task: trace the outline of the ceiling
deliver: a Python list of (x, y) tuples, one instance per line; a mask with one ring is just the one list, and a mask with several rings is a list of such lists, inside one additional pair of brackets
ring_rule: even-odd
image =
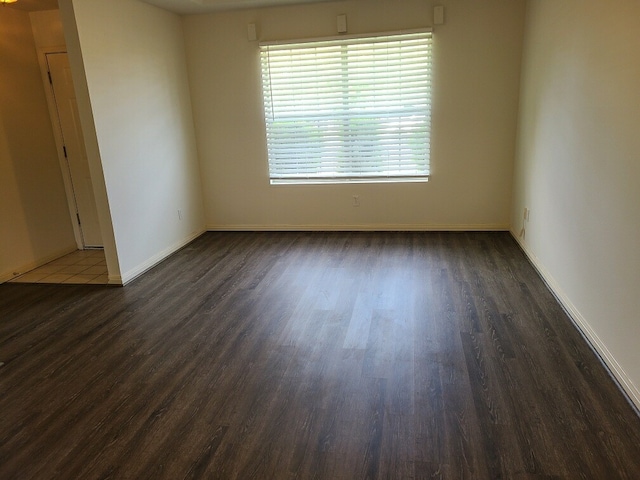
[(282, 5), (308, 3), (314, 3), (322, 1), (331, 1), (329, 0), (142, 0), (143, 2), (154, 5), (179, 14), (193, 14), (204, 13), (227, 10), (231, 10)]
[(29, 12), (29, 11), (52, 10), (58, 9), (58, 0), (19, 0), (15, 3), (11, 4), (7, 4), (0, 6), (0, 8), (11, 8), (25, 11)]

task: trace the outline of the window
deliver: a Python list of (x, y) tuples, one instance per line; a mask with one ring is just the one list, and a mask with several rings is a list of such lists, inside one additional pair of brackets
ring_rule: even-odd
[(431, 31), (414, 31), (365, 37), (347, 37), (291, 43), (272, 43), (260, 45), (268, 157), (271, 183), (303, 183), (377, 181), (426, 181), (429, 175)]

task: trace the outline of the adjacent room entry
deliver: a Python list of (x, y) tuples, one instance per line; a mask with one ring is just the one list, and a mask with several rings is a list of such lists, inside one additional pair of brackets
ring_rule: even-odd
[(57, 119), (59, 124), (53, 127), (59, 129), (62, 140), (64, 158), (61, 162), (65, 179), (69, 206), (71, 210), (77, 240), (80, 248), (102, 247), (103, 245), (88, 161), (79, 119), (76, 97), (71, 74), (67, 52), (46, 53), (46, 61), (49, 80), (52, 86), (56, 111), (52, 118)]

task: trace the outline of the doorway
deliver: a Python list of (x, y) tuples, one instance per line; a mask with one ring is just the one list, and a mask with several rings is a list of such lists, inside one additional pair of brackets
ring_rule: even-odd
[(51, 115), (54, 127), (58, 131), (62, 145), (61, 165), (65, 184), (74, 232), (79, 249), (96, 248), (102, 248), (103, 244), (91, 176), (78, 111), (75, 92), (72, 79), (68, 56), (66, 52), (47, 52), (45, 56), (47, 78), (50, 84), (53, 101), (49, 103), (56, 109)]

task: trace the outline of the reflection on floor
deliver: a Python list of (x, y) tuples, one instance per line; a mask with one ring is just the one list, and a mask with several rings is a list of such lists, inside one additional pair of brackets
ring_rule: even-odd
[(79, 250), (48, 263), (38, 268), (12, 279), (10, 282), (17, 283), (82, 284), (108, 284), (108, 275), (104, 252), (102, 249), (93, 249), (91, 250)]

